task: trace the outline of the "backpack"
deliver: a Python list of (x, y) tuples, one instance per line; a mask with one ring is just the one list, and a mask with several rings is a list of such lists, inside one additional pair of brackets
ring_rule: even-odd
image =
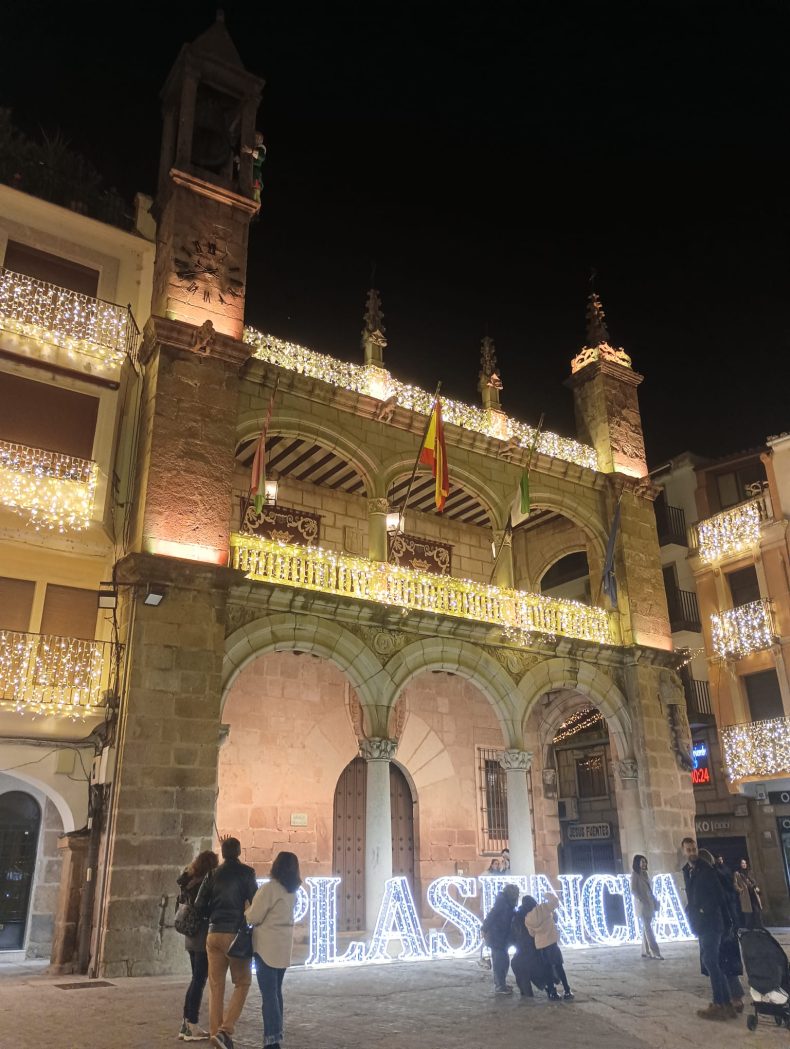
[(204, 878), (195, 897), (194, 904), (190, 899), (189, 893), (185, 890), (179, 894), (174, 921), (174, 928), (181, 934), (187, 937), (193, 937), (199, 933), (203, 924), (207, 917), (205, 904), (210, 902), (210, 893), (204, 892), (204, 886), (210, 888), (211, 881), (209, 872)]

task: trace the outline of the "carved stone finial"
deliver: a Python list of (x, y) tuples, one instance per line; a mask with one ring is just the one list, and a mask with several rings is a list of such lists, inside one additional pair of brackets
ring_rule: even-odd
[(628, 758), (619, 761), (613, 762), (614, 771), (621, 781), (635, 781), (638, 777), (638, 764), (636, 759)]
[(360, 755), (367, 761), (390, 761), (394, 759), (397, 748), (397, 741), (388, 739), (374, 737), (366, 739), (360, 740)]
[(605, 313), (598, 293), (592, 292), (588, 299), (586, 314), (586, 347), (598, 347), (605, 344), (609, 344), (610, 337), (605, 320)]
[(500, 403), (499, 394), (503, 387), (497, 363), (494, 340), (487, 335), (481, 341), (481, 364), (478, 383), (478, 389), (482, 396), (484, 409), (499, 408)]
[(528, 771), (531, 766), (533, 755), (532, 751), (524, 751), (516, 749), (509, 749), (504, 751), (500, 760), (501, 767), (507, 771), (511, 770)]
[(383, 364), (383, 351), (388, 344), (384, 334), (383, 313), (381, 306), (381, 299), (378, 290), (371, 288), (368, 292), (364, 317), (364, 327), (362, 333), (362, 345), (365, 363), (379, 365)]
[(585, 345), (572, 362), (572, 374), (589, 364), (602, 359), (628, 368), (632, 367), (631, 359), (622, 348), (614, 348), (609, 341), (610, 337), (606, 323), (604, 310), (598, 293), (592, 292), (588, 299), (586, 311), (586, 334)]
[(207, 319), (196, 331), (193, 337), (192, 348), (195, 353), (207, 356), (211, 354), (213, 347), (216, 333), (211, 320)]

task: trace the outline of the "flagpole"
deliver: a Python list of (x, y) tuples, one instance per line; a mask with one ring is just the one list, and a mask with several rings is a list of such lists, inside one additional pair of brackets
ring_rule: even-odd
[[(265, 439), (270, 424), (275, 397), (279, 386), (280, 376), (276, 375), (268, 408), (263, 430), (261, 436)], [(248, 490), (247, 497), (243, 509), (240, 523), (240, 527), (243, 529), (246, 516), (252, 501), (252, 492), (251, 487)]]
[[(595, 605), (598, 606), (601, 599), (605, 574), (606, 563), (604, 563), (596, 599)], [(612, 520), (612, 526), (615, 522), (617, 517), (617, 512), (622, 500), (625, 489), (621, 490), (621, 491), (616, 504)], [(614, 555), (613, 557), (613, 564), (614, 562)]]
[[(508, 531), (512, 532), (512, 514), (509, 512), (508, 522), (503, 531), (502, 537), (498, 549), (495, 553), (495, 557), (489, 581), (490, 585), (493, 581), (494, 577)], [(528, 474), (531, 468), (532, 462), (544, 421), (545, 413), (541, 413), (539, 421), (532, 444), (530, 448), (526, 469)]]
[(438, 399), (442, 384), (441, 380), (437, 385), (434, 395), (431, 402), (431, 409), (428, 414), (428, 418), (422, 436), (409, 483), (403, 503), (402, 508), (398, 516), (398, 525), (394, 534), (395, 539), (402, 531), (402, 524), (405, 514), (409, 498), (412, 490), (419, 464), (420, 457), (428, 432), (431, 422), (433, 413), (433, 409)]

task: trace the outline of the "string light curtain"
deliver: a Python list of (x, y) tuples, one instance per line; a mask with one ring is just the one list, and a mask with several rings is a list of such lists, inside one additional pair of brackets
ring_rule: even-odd
[(85, 529), (91, 520), (97, 479), (96, 463), (75, 457), (0, 440), (0, 504), (10, 507), (28, 518), (29, 523), (38, 530), (55, 530), (61, 533)]

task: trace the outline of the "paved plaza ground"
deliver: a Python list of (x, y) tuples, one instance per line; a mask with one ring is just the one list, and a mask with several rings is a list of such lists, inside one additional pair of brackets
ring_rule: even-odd
[[(715, 1024), (698, 1019), (694, 1012), (709, 999), (709, 982), (700, 975), (696, 943), (666, 945), (666, 962), (641, 960), (639, 947), (566, 951), (566, 967), (577, 998), (573, 1003), (550, 1003), (542, 996), (534, 1001), (493, 996), (490, 975), (471, 960), (386, 965), (352, 969), (310, 971), (294, 967), (284, 983), (287, 1049), (417, 1049), (486, 1049), (518, 1046), (552, 1049), (681, 1049), (704, 1044), (723, 1049), (788, 1049), (788, 1032), (765, 1022), (754, 1034), (747, 1031), (744, 1019)], [(185, 981), (179, 977), (114, 979), (110, 985), (63, 989), (62, 985), (89, 983), (82, 978), (48, 976), (42, 963), (22, 966), (0, 966), (0, 1048), (9, 1049), (130, 1049), (176, 1046)], [(262, 1046), (259, 993), (254, 983), (234, 1040), (243, 1049)], [(778, 936), (788, 949), (790, 930)]]

